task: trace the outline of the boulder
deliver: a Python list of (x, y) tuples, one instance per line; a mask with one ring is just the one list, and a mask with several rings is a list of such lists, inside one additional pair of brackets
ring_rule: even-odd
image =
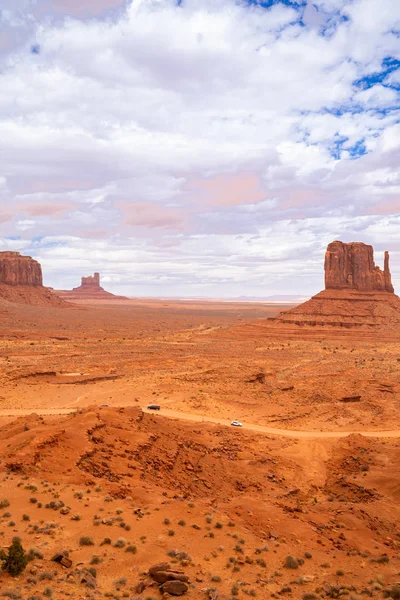
[(170, 570), (170, 564), (166, 562), (162, 562), (154, 565), (149, 568), (149, 575), (154, 578), (154, 575), (159, 571), (163, 571)]
[(155, 572), (152, 576), (157, 583), (162, 584), (168, 581), (172, 581), (173, 580), (187, 582), (189, 581), (189, 577), (182, 572), (175, 571), (169, 570), (160, 570)]
[(182, 581), (175, 580), (171, 581), (168, 581), (161, 585), (160, 590), (162, 594), (166, 593), (175, 596), (180, 596), (186, 593), (189, 588), (187, 584)]

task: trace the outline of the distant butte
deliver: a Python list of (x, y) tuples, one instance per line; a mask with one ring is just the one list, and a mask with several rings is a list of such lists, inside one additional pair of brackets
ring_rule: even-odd
[(115, 295), (105, 290), (100, 285), (100, 274), (96, 271), (93, 276), (81, 277), (81, 285), (69, 291), (65, 290), (56, 290), (57, 294), (64, 299), (72, 301), (77, 300), (127, 300), (127, 297)]
[(8, 251), (0, 252), (0, 300), (4, 303), (26, 304), (44, 306), (67, 306), (67, 303), (64, 302), (48, 288), (43, 285), (41, 264), (29, 256), (23, 256), (18, 252)]
[(346, 243), (335, 241), (328, 245), (325, 257), (325, 289), (306, 302), (293, 309), (282, 312), (276, 317), (269, 320), (276, 325), (282, 326), (295, 325), (301, 327), (317, 326), (350, 328), (357, 327), (373, 329), (390, 329), (400, 327), (400, 298), (394, 293), (389, 266), (389, 253), (385, 251), (384, 268), (383, 272), (374, 262), (372, 246), (360, 242)]
[(374, 264), (373, 247), (360, 242), (346, 243), (335, 241), (328, 245), (325, 257), (325, 289), (354, 289), (360, 291), (385, 291), (390, 293), (394, 293), (394, 289), (391, 281), (391, 274), (389, 268), (389, 252), (385, 252), (384, 272)]

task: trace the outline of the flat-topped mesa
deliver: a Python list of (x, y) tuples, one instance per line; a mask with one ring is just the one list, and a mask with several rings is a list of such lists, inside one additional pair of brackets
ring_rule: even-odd
[(394, 289), (391, 280), (391, 274), (389, 268), (389, 253), (385, 252), (384, 270), (382, 271), (379, 267), (375, 266), (372, 246), (360, 242), (346, 243), (339, 241), (334, 241), (328, 245), (325, 257), (325, 289), (330, 290), (336, 290), (353, 289), (361, 292), (384, 291), (394, 294)]
[(80, 288), (73, 288), (73, 290), (79, 290), (82, 288), (87, 288), (103, 290), (103, 289), (100, 285), (100, 274), (96, 271), (93, 276), (82, 277), (81, 280), (81, 286), (78, 287)]
[(43, 286), (42, 272), (41, 265), (35, 260), (28, 256), (22, 256), (19, 252), (5, 251), (0, 253), (0, 283), (3, 284), (15, 286)]

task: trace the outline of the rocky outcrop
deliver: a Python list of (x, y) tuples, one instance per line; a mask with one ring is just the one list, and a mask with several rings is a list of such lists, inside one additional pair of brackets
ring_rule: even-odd
[(0, 253), (0, 302), (5, 306), (9, 308), (9, 304), (22, 304), (38, 306), (63, 307), (70, 306), (56, 295), (48, 288), (43, 286), (42, 271), (40, 263), (28, 256), (23, 256), (18, 252), (5, 251)]
[(268, 321), (274, 326), (284, 326), (323, 328), (361, 329), (391, 331), (400, 330), (400, 299), (394, 293), (389, 266), (389, 253), (385, 251), (384, 271), (375, 265), (372, 246), (360, 242), (350, 243), (335, 241), (328, 245), (325, 257), (325, 289), (306, 302), (290, 310), (282, 312), (275, 318)]
[(106, 291), (103, 287), (100, 286), (100, 274), (96, 271), (93, 276), (81, 277), (81, 285), (69, 291), (65, 290), (56, 290), (56, 293), (63, 298), (71, 301), (78, 300), (127, 300), (127, 298), (122, 296), (118, 296)]
[(8, 285), (19, 286), (19, 285), (28, 286), (43, 286), (41, 265), (29, 256), (21, 256), (20, 252), (5, 251), (0, 253), (0, 283)]
[(394, 293), (389, 266), (389, 253), (385, 252), (384, 272), (375, 265), (372, 246), (360, 242), (348, 243), (344, 243), (340, 241), (334, 241), (328, 245), (325, 257), (325, 289), (341, 290), (344, 289), (352, 289), (360, 291), (385, 291), (390, 293)]
[(100, 274), (96, 271), (93, 276), (82, 277), (81, 280), (81, 286), (78, 288), (74, 288), (73, 291), (82, 289), (83, 288), (89, 288), (99, 290), (103, 290), (100, 285)]

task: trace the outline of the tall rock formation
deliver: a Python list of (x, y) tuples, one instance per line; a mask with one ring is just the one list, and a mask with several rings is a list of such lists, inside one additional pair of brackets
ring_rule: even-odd
[(43, 285), (41, 265), (35, 260), (28, 256), (23, 256), (18, 252), (6, 251), (4, 252), (0, 252), (0, 283), (16, 286), (20, 285), (29, 286), (41, 286)]
[(100, 285), (100, 274), (96, 271), (93, 276), (81, 277), (81, 286), (74, 288), (70, 291), (64, 290), (56, 290), (56, 293), (63, 298), (71, 301), (78, 300), (127, 300), (127, 298), (122, 296), (117, 296), (105, 290)]
[(24, 304), (40, 306), (51, 306), (55, 307), (68, 306), (68, 304), (64, 302), (49, 289), (43, 286), (42, 271), (40, 263), (28, 256), (22, 256), (19, 252), (5, 251), (0, 253), (0, 299), (3, 304)]
[(361, 328), (371, 330), (400, 331), (400, 299), (394, 293), (389, 266), (389, 253), (385, 251), (384, 271), (375, 265), (372, 246), (360, 242), (348, 243), (334, 241), (328, 245), (325, 257), (325, 289), (306, 302), (290, 310), (282, 312), (276, 318), (268, 320), (275, 326), (322, 327)]
[(96, 271), (93, 276), (82, 277), (81, 280), (81, 284), (80, 288), (74, 288), (73, 291), (82, 288), (88, 288), (102, 290), (104, 289), (100, 286), (100, 274)]
[(360, 291), (386, 291), (390, 293), (394, 293), (389, 266), (389, 253), (385, 251), (385, 258), (384, 271), (375, 265), (372, 246), (360, 242), (348, 243), (344, 243), (340, 241), (334, 241), (328, 245), (325, 257), (325, 289), (352, 289)]

